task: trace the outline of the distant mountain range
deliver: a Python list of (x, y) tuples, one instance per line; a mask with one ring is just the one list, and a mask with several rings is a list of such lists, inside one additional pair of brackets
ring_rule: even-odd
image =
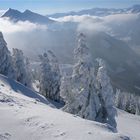
[(9, 18), (13, 21), (15, 22), (20, 21), (29, 21), (35, 23), (43, 24), (47, 24), (55, 22), (57, 22), (49, 18), (50, 17), (57, 18), (66, 16), (75, 15), (84, 15), (101, 16), (105, 16), (113, 14), (128, 13), (140, 13), (140, 5), (135, 5), (129, 8), (120, 9), (110, 8), (97, 8), (87, 9), (76, 12), (74, 11), (66, 13), (57, 13), (46, 16), (41, 15), (37, 13), (35, 13), (29, 10), (25, 10), (24, 12), (21, 12), (17, 10), (9, 8), (1, 17), (2, 18), (8, 17)]
[(113, 14), (128, 13), (139, 13), (140, 11), (140, 5), (134, 5), (134, 6), (127, 8), (120, 9), (110, 8), (96, 8), (88, 9), (84, 10), (86, 9), (77, 12), (73, 11), (66, 13), (57, 13), (49, 15), (48, 16), (48, 17), (52, 17), (55, 18), (67, 16), (74, 15), (80, 15), (78, 16), (82, 15), (86, 15), (84, 14), (95, 16), (105, 16)]
[(21, 21), (27, 21), (25, 20), (35, 23), (44, 24), (53, 23), (54, 21), (45, 16), (35, 13), (29, 10), (25, 10), (24, 12), (21, 12), (17, 10), (9, 8), (1, 17), (3, 18), (7, 17), (14, 21), (14, 22)]

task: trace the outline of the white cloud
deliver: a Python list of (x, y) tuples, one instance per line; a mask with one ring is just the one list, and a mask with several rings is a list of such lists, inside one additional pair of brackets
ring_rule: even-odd
[(68, 16), (57, 18), (52, 18), (52, 19), (57, 21), (60, 22), (81, 22), (85, 21), (90, 22), (97, 22), (102, 20), (100, 18), (96, 16), (84, 15), (80, 16), (76, 15), (74, 16)]
[(129, 13), (131, 14), (121, 14), (111, 15), (104, 17), (104, 21), (107, 23), (114, 23), (114, 24), (118, 23), (122, 22), (120, 23), (129, 22), (135, 20), (140, 17), (137, 15), (139, 14), (133, 14)]
[[(130, 29), (129, 28), (128, 26), (133, 27), (133, 22), (136, 23), (136, 20), (140, 18), (139, 17), (138, 14), (114, 14), (116, 15), (111, 15), (103, 17), (92, 16), (88, 15), (84, 15), (78, 16), (79, 15), (72, 16), (68, 16), (57, 18), (52, 18), (55, 20), (61, 22), (75, 22), (79, 24), (78, 29), (78, 30), (82, 29), (90, 31), (103, 31), (107, 32), (111, 30), (116, 30), (116, 31), (121, 29), (122, 30), (126, 29), (126, 28)], [(118, 28), (120, 27), (120, 29)]]
[(104, 25), (104, 18), (99, 17), (95, 16), (86, 15), (82, 15), (80, 16), (76, 15), (74, 16), (68, 16), (57, 18), (53, 18), (53, 20), (55, 20), (59, 22), (74, 22), (78, 23), (78, 26), (77, 31), (80, 32), (80, 31), (84, 32), (88, 32), (91, 31), (89, 32), (98, 31), (106, 31), (110, 29)]
[(22, 22), (24, 21), (20, 21), (16, 23), (12, 22), (9, 20), (5, 18), (3, 19), (4, 18), (0, 18), (0, 31), (4, 32), (2, 33), (7, 33), (22, 32), (27, 32), (38, 29), (44, 29), (42, 30), (47, 29), (47, 26), (43, 25), (35, 24), (28, 21)]

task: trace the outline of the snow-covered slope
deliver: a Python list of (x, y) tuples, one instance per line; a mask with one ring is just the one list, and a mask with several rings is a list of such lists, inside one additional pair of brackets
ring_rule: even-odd
[(120, 133), (122, 133), (128, 136), (130, 136), (128, 137), (132, 140), (139, 140), (140, 138), (140, 116), (135, 115), (131, 114), (128, 113), (122, 110), (118, 110), (117, 113), (118, 111), (118, 117), (115, 119), (117, 119), (117, 123), (118, 127), (117, 125), (118, 131)]
[[(64, 112), (55, 108), (50, 107), (50, 105), (45, 105), (49, 102), (43, 98), (36, 93), (26, 88), (20, 84), (13, 81), (1, 75), (0, 76), (0, 140), (48, 140), (46, 139), (53, 140), (109, 140), (129, 140), (129, 138), (123, 135), (126, 133), (136, 140), (138, 140), (140, 135), (137, 132), (138, 129), (140, 129), (140, 122), (137, 117), (123, 113), (119, 113), (118, 122), (120, 121), (119, 128), (120, 133), (114, 133), (112, 129), (109, 126), (95, 122), (82, 119), (78, 117)], [(130, 126), (125, 124), (128, 120), (133, 121), (133, 127), (137, 125), (137, 130), (133, 129), (134, 133), (129, 131)], [(46, 104), (39, 102), (40, 100), (44, 100)], [(135, 137), (133, 134), (136, 134), (136, 139)], [(125, 118), (126, 116), (126, 120), (122, 120)], [(124, 125), (122, 127), (122, 121)], [(124, 126), (126, 125), (127, 130)], [(35, 98), (40, 98), (38, 100)], [(123, 134), (119, 134), (123, 132)], [(124, 129), (122, 132), (123, 127)]]
[[(15, 81), (11, 79), (6, 77), (7, 76), (0, 75), (0, 93), (2, 94), (6, 92), (8, 96), (9, 95), (14, 95), (16, 97), (17, 95), (17, 97), (19, 96), (24, 98), (27, 97), (25, 98), (29, 97), (28, 99), (36, 100), (45, 104), (49, 104), (51, 103), (47, 100), (46, 99), (46, 98), (42, 96), (30, 89)], [(21, 94), (18, 94), (19, 93)]]

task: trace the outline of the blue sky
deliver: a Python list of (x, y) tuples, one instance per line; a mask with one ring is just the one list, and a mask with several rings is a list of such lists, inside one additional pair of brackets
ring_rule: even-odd
[(120, 8), (127, 7), (131, 6), (135, 4), (140, 4), (140, 0), (0, 0), (0, 10), (7, 10), (5, 9), (11, 8), (23, 11), (26, 9), (29, 9), (42, 14), (48, 14), (58, 12), (64, 12), (68, 11), (84, 9), (98, 7), (106, 7), (111, 8), (109, 7), (116, 8)]

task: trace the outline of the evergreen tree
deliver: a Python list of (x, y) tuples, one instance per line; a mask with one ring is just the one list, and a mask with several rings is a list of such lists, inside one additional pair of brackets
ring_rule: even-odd
[(7, 44), (4, 39), (3, 36), (2, 32), (0, 32), (0, 73), (7, 76), (11, 78), (14, 78), (15, 74), (12, 63), (12, 58), (10, 52), (7, 47)]
[(32, 87), (33, 77), (33, 73), (31, 67), (30, 60), (27, 58), (25, 58), (25, 65), (26, 69), (27, 79), (28, 82), (30, 87)]
[(91, 120), (95, 120), (96, 116), (97, 113), (100, 107), (99, 99), (97, 94), (96, 93), (95, 87), (94, 83), (95, 83), (94, 69), (91, 57), (89, 52), (90, 52), (88, 47), (86, 46), (85, 35), (82, 33), (81, 33), (78, 38), (78, 45), (76, 49), (74, 50), (75, 62), (76, 62), (73, 69), (73, 73), (72, 76), (68, 82), (70, 82), (70, 87), (67, 88), (68, 92), (66, 93), (67, 97), (67, 100), (64, 110), (71, 113), (76, 114), (83, 118), (85, 118)]
[(59, 101), (60, 97), (59, 92), (59, 79), (57, 74), (59, 74), (56, 71), (53, 66), (55, 65), (52, 63), (53, 62), (49, 60), (47, 53), (43, 53), (45, 54), (39, 56), (41, 63), (41, 68), (40, 83), (40, 93), (45, 96), (45, 97), (50, 99), (52, 100)]
[(22, 50), (21, 50), (14, 48), (13, 49), (13, 63), (16, 74), (15, 79), (19, 82), (26, 86), (31, 87), (31, 73), (29, 73), (28, 67), (26, 61), (26, 60), (23, 54)]
[(116, 96), (116, 100), (115, 98), (116, 106), (116, 107), (123, 110), (128, 112), (132, 114), (135, 114), (140, 115), (140, 97), (137, 95), (136, 95), (133, 93), (124, 92), (119, 90), (120, 91), (119, 93), (117, 89)]
[(51, 66), (52, 76), (53, 82), (52, 86), (53, 86), (52, 90), (52, 94), (55, 98), (55, 100), (59, 101), (60, 99), (60, 92), (61, 78), (60, 70), (58, 60), (57, 58), (52, 51), (49, 50), (48, 53), (49, 62)]
[(111, 87), (111, 85), (109, 77), (108, 77), (105, 63), (102, 59), (98, 59), (99, 66), (97, 74), (97, 85), (99, 86), (97, 86), (99, 98), (100, 99), (101, 107), (96, 119), (96, 120), (104, 123), (108, 123), (109, 124), (115, 128), (116, 128), (116, 120), (115, 122), (116, 109), (114, 108), (115, 104), (114, 105), (115, 101), (112, 85)]

